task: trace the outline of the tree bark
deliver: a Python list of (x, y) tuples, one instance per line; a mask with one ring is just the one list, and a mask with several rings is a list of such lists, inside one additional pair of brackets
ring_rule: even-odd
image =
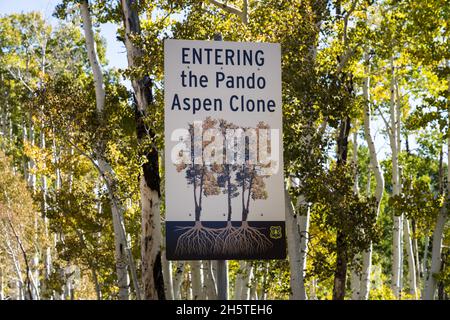
[(173, 280), (173, 292), (174, 300), (180, 300), (182, 299), (181, 292), (181, 287), (183, 280), (184, 271), (185, 267), (185, 262), (177, 262), (177, 268), (176, 266), (175, 274)]
[(406, 249), (408, 264), (408, 278), (410, 293), (416, 300), (418, 298), (417, 294), (416, 279), (416, 264), (413, 249), (413, 245), (410, 234), (410, 229), (409, 220), (405, 217), (403, 221), (404, 239)]
[(290, 299), (295, 300), (305, 300), (307, 296), (303, 295), (302, 297), (302, 285), (300, 276), (302, 273), (302, 266), (300, 254), (300, 243), (301, 243), (299, 226), (296, 221), (296, 217), (290, 196), (287, 190), (285, 190), (286, 225), (287, 245), (290, 269), (290, 282), (291, 288)]
[(427, 285), (428, 277), (428, 261), (429, 241), (429, 236), (425, 236), (425, 241), (424, 248), (422, 271), (423, 269), (422, 280), (423, 285), (422, 292), (422, 298), (424, 298)]
[[(161, 231), (160, 208), (160, 187), (159, 164), (158, 153), (155, 146), (151, 146), (149, 149), (144, 151), (147, 162), (142, 165), (142, 171), (140, 179), (140, 184), (142, 219), (141, 251), (142, 267), (142, 280), (144, 288), (144, 299), (165, 299), (164, 284), (161, 262), (161, 252), (160, 243)], [(131, 79), (132, 85), (137, 106), (136, 115), (136, 128), (138, 141), (141, 143), (147, 138), (153, 139), (155, 136), (153, 131), (145, 127), (144, 120), (149, 111), (149, 106), (153, 104), (152, 85), (152, 80), (146, 75), (139, 78), (135, 76)], [(133, 0), (121, 0), (122, 13), (125, 32), (125, 45), (127, 52), (128, 66), (131, 68), (136, 67), (143, 54), (142, 50), (135, 45), (131, 38), (134, 35), (138, 36), (141, 34), (139, 16), (137, 10), (137, 1)]]
[(308, 204), (305, 199), (304, 195), (299, 195), (297, 198), (297, 215), (297, 222), (299, 230), (300, 236), (300, 262), (299, 260), (301, 270), (299, 275), (300, 289), (300, 300), (308, 300), (305, 284), (305, 279), (307, 264), (307, 257), (309, 237), (310, 208)]
[[(444, 231), (444, 227), (446, 222), (447, 216), (445, 205), (440, 211), (437, 218), (435, 228), (433, 234), (432, 244), (431, 261), (431, 265), (430, 270), (428, 274), (428, 278), (426, 282), (423, 300), (434, 300), (437, 286), (437, 282), (435, 277), (441, 270), (442, 258), (441, 260), (442, 248), (442, 243)], [(450, 144), (450, 138), (449, 140), (449, 146)], [(447, 197), (447, 201), (449, 200)], [(450, 170), (449, 175), (450, 177)]]
[[(346, 236), (343, 230), (338, 230), (336, 237), (336, 264), (334, 276), (333, 296), (333, 300), (343, 300), (345, 296), (346, 278), (348, 263), (347, 248), (347, 244), (345, 240)], [(348, 149), (348, 140), (350, 129), (350, 119), (348, 116), (343, 120), (341, 121), (337, 143), (337, 166), (345, 165), (347, 161)]]
[(205, 300), (202, 282), (201, 262), (198, 260), (195, 261), (191, 261), (190, 264), (191, 277), (192, 285), (192, 299), (195, 300)]
[(164, 250), (161, 257), (163, 270), (164, 281), (165, 291), (165, 295), (167, 300), (172, 300), (174, 299), (173, 292), (172, 271), (172, 265), (171, 261), (168, 261), (165, 256), (165, 250)]
[[(128, 266), (130, 267), (137, 298), (140, 299), (140, 290), (137, 281), (135, 268), (133, 258), (126, 237), (126, 233), (123, 218), (123, 210), (116, 196), (117, 182), (113, 171), (111, 167), (104, 157), (103, 152), (105, 149), (105, 142), (101, 138), (95, 147), (95, 157), (98, 163), (98, 168), (105, 181), (108, 191), (109, 199), (111, 205), (115, 246), (116, 270), (117, 274), (120, 300), (127, 300), (129, 297), (129, 289)], [(80, 5), (88, 55), (94, 78), (95, 91), (96, 95), (96, 106), (99, 119), (101, 124), (102, 123), (105, 100), (106, 95), (103, 81), (103, 77), (97, 54), (88, 0), (82, 0)]]
[(212, 264), (210, 260), (203, 260), (203, 270), (204, 280), (203, 289), (206, 293), (206, 298), (209, 300), (217, 300), (218, 296), (217, 295), (217, 287), (212, 268)]

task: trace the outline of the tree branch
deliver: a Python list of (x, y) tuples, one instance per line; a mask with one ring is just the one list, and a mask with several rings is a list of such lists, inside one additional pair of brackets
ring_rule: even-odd
[(7, 68), (7, 70), (13, 78), (20, 81), (30, 93), (33, 93), (33, 91), (29, 85), (25, 82), (23, 78), (20, 74), (20, 72), (19, 71), (17, 75), (15, 74), (14, 74), (10, 68)]
[(247, 14), (248, 10), (248, 1), (244, 0), (244, 8), (245, 9), (241, 10), (231, 5), (227, 4), (226, 3), (214, 0), (209, 0), (210, 3), (218, 7), (231, 14), (233, 14), (237, 15), (241, 19), (244, 24), (248, 24), (248, 18)]

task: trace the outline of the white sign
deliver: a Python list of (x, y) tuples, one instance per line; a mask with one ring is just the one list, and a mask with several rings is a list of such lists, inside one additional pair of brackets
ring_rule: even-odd
[(284, 196), (282, 142), (281, 53), (279, 44), (210, 41), (165, 40), (165, 179), (167, 258), (175, 260), (214, 259), (272, 259), (285, 257)]

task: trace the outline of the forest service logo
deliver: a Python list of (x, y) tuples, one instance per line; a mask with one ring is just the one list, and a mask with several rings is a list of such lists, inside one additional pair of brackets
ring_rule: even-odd
[(281, 239), (282, 235), (282, 231), (281, 226), (271, 226), (270, 229), (270, 238), (275, 239)]

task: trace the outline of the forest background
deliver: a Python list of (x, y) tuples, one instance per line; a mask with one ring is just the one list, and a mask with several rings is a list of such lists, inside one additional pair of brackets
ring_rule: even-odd
[(229, 297), (236, 299), (448, 299), (450, 287), (448, 204), (450, 176), (449, 158), (450, 64), (450, 2), (443, 0), (412, 1), (384, 0), (237, 0), (233, 1), (167, 0), (108, 0), (14, 1), (0, 0), (0, 299), (217, 299), (216, 265), (214, 261), (167, 262), (164, 255), (163, 129), (163, 42), (165, 38), (211, 40), (217, 32), (227, 41), (280, 42), (282, 51), (284, 145), (288, 258), (284, 260), (229, 261)]

